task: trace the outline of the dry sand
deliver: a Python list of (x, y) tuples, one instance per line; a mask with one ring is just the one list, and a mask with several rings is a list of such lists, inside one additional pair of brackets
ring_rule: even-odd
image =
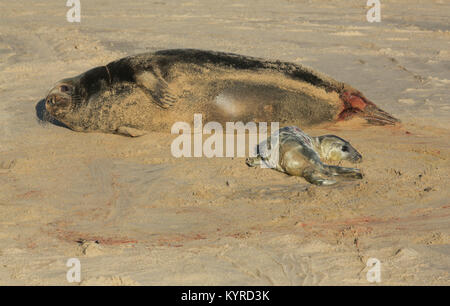
[[(29, 1), (0, 1), (0, 285), (66, 284), (66, 261), (73, 256), (79, 258), (82, 266), (82, 284), (148, 285), (368, 285), (366, 261), (373, 256), (381, 261), (382, 283), (386, 285), (450, 284), (450, 203), (449, 199), (450, 117), (450, 35), (448, 23), (450, 5), (448, 1), (382, 1), (382, 23), (366, 22), (366, 1), (255, 1), (219, 1), (203, 0), (181, 1), (82, 1), (82, 21), (77, 25), (65, 21), (65, 1)], [(170, 153), (171, 135), (154, 133), (135, 139), (115, 135), (78, 133), (51, 124), (41, 125), (36, 118), (35, 107), (56, 80), (78, 74), (96, 65), (102, 65), (122, 56), (161, 49), (186, 47), (220, 50), (305, 64), (354, 86), (381, 107), (403, 121), (402, 127), (373, 127), (358, 129), (345, 124), (331, 131), (347, 139), (364, 155), (364, 161), (360, 166), (366, 175), (363, 180), (330, 188), (320, 188), (308, 184), (302, 179), (259, 168), (248, 169), (243, 158), (200, 158), (174, 159)], [(312, 135), (331, 132), (317, 129), (306, 131)]]

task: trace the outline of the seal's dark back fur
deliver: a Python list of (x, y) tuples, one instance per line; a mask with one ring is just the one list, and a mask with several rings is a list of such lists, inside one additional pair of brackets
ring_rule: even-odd
[[(272, 61), (259, 58), (230, 53), (190, 49), (175, 49), (171, 50), (164, 50), (155, 52), (154, 55), (162, 55), (166, 57), (158, 61), (159, 67), (166, 67), (175, 62), (197, 63), (219, 65), (231, 67), (237, 70), (263, 70), (267, 69), (282, 72), (293, 78), (304, 81), (321, 88), (334, 89), (335, 85), (330, 82), (330, 80), (326, 80), (321, 76), (309, 69), (293, 63), (280, 61)], [(167, 58), (172, 57), (171, 59)]]

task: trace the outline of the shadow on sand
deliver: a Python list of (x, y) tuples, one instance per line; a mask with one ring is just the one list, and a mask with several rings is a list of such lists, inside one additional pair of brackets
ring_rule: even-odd
[(35, 108), (37, 119), (40, 124), (43, 125), (50, 123), (57, 126), (61, 127), (68, 128), (66, 125), (55, 119), (51, 117), (51, 115), (46, 111), (45, 104), (45, 99), (41, 99), (36, 105)]

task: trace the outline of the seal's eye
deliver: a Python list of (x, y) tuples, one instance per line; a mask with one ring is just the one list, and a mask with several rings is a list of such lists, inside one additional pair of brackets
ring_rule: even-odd
[(60, 91), (64, 93), (69, 92), (69, 90), (70, 90), (68, 86), (64, 85), (61, 85), (60, 87)]
[(348, 146), (344, 145), (345, 146), (342, 146), (341, 150), (344, 152), (348, 152), (349, 150)]

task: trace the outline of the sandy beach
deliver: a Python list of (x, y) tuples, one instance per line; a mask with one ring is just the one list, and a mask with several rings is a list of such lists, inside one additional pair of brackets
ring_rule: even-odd
[[(66, 1), (0, 1), (0, 285), (373, 285), (366, 278), (369, 258), (377, 258), (381, 266), (381, 285), (450, 285), (450, 31), (449, 24), (450, 2), (443, 0), (382, 0), (381, 22), (368, 23), (366, 0), (336, 1), (316, 0), (246, 1), (191, 0), (185, 1), (81, 1), (81, 23), (68, 23)], [(128, 55), (172, 48), (193, 48), (222, 51), (293, 62), (311, 67), (359, 89), (373, 102), (402, 121), (401, 125), (359, 127), (348, 122), (329, 128), (304, 129), (310, 135), (335, 134), (349, 140), (365, 158), (359, 166), (365, 175), (363, 180), (344, 183), (334, 187), (316, 187), (299, 178), (266, 169), (246, 167), (245, 158), (174, 158), (169, 148), (175, 135), (154, 132), (135, 138), (99, 133), (81, 133), (39, 120), (41, 101), (55, 82)], [(78, 258), (81, 263), (81, 283), (69, 283), (66, 278), (68, 258)]]

